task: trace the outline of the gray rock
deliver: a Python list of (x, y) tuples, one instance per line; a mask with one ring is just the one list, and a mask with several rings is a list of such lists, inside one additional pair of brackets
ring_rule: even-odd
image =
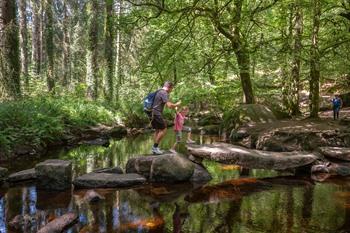
[(300, 167), (313, 163), (317, 159), (316, 155), (312, 153), (300, 152), (275, 152), (256, 150), (249, 149), (242, 147), (230, 144), (224, 143), (213, 143), (215, 144), (197, 145), (187, 145), (188, 152), (194, 156), (216, 161), (221, 163), (228, 164), (236, 164), (242, 166), (246, 168), (259, 169), (269, 169), (284, 170), (284, 169)]
[(119, 167), (113, 167), (111, 168), (104, 168), (98, 169), (93, 171), (93, 173), (109, 173), (118, 174), (122, 174), (124, 173), (122, 169)]
[(171, 183), (185, 181), (189, 181), (193, 174), (194, 169), (194, 165), (191, 161), (184, 157), (178, 154), (166, 154), (158, 156), (146, 156), (135, 158), (129, 159), (126, 168), (126, 173), (136, 173), (142, 175), (148, 179), (152, 182), (158, 182)]
[(342, 160), (349, 161), (350, 161), (350, 148), (342, 147), (320, 147), (319, 149), (320, 153), (324, 155), (325, 156)]
[(29, 180), (36, 179), (36, 173), (34, 168), (25, 170), (15, 173), (11, 174), (8, 178), (8, 181), (11, 182), (17, 182)]
[(70, 161), (58, 160), (47, 160), (43, 162), (36, 165), (35, 169), (37, 177), (37, 187), (41, 189), (54, 190), (62, 190), (67, 189), (71, 187), (72, 173), (72, 164)]
[(195, 182), (206, 182), (211, 180), (212, 178), (212, 177), (205, 167), (202, 166), (198, 164), (195, 164), (195, 168), (192, 177), (191, 176), (190, 181)]
[(8, 169), (0, 167), (0, 182), (1, 182), (7, 178)]
[(143, 184), (147, 181), (146, 180), (145, 178), (137, 174), (121, 174), (101, 173), (90, 173), (86, 174), (76, 178), (73, 182), (74, 186), (80, 188), (107, 188), (128, 187)]

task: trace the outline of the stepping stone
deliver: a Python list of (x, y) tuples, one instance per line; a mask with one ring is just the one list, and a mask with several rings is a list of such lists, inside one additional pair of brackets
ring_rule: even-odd
[(34, 168), (25, 170), (15, 173), (11, 174), (8, 178), (8, 181), (11, 182), (17, 182), (29, 180), (36, 179), (36, 173)]
[(350, 148), (342, 147), (320, 147), (319, 149), (320, 153), (324, 155), (325, 156), (333, 158), (340, 159), (338, 160), (350, 161)]
[(72, 164), (70, 161), (58, 160), (47, 160), (43, 162), (36, 165), (35, 169), (37, 177), (37, 186), (39, 189), (54, 190), (62, 190), (67, 189), (71, 187), (72, 173)]
[(86, 174), (76, 178), (73, 182), (74, 186), (80, 188), (109, 188), (128, 187), (143, 184), (147, 181), (144, 177), (137, 174), (130, 173), (128, 174), (123, 174), (101, 173), (89, 173), (87, 174)]
[(46, 225), (37, 232), (40, 233), (58, 233), (63, 232), (69, 228), (71, 226), (77, 223), (79, 219), (79, 218), (78, 214), (74, 213), (67, 213), (53, 220)]

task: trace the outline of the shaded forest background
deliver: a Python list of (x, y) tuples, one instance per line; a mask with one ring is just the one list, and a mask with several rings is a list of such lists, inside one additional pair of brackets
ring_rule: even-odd
[[(175, 101), (180, 100), (194, 111), (207, 110), (220, 114), (228, 111), (242, 103), (261, 103), (287, 116), (309, 112), (311, 117), (317, 117), (319, 109), (330, 105), (329, 100), (321, 98), (335, 92), (345, 92), (349, 90), (350, 2), (329, 0), (269, 0), (265, 1), (227, 0), (223, 1), (215, 0), (75, 0), (2, 0), (0, 8), (0, 100), (1, 130), (0, 142), (11, 141), (8, 130), (18, 132), (29, 126), (28, 135), (36, 128), (42, 128), (42, 122), (49, 122), (47, 127), (57, 126), (57, 133), (63, 129), (59, 122), (82, 126), (100, 122), (112, 122), (118, 119), (129, 125), (137, 126), (137, 122), (144, 118), (142, 111), (142, 100), (146, 94), (157, 89), (166, 80), (172, 80), (177, 85), (172, 97)], [(60, 119), (53, 119), (57, 115), (61, 115)]]

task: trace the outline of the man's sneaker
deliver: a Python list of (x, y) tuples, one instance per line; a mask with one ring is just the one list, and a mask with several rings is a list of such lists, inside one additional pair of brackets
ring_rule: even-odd
[(174, 154), (178, 153), (173, 149), (170, 149), (169, 151)]
[(189, 144), (192, 144), (196, 142), (190, 139), (189, 138), (186, 142)]
[(152, 146), (152, 153), (156, 155), (160, 155), (163, 154), (163, 151), (162, 151), (157, 147)]

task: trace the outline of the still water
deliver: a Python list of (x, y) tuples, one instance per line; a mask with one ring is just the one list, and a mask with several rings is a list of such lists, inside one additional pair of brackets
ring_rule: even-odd
[[(79, 223), (68, 230), (69, 233), (122, 232), (192, 232), (196, 233), (203, 232), (299, 232), (350, 232), (350, 180), (344, 179), (332, 179), (321, 183), (315, 182), (307, 177), (295, 177), (289, 174), (263, 170), (247, 170), (234, 166), (221, 165), (213, 162), (205, 161), (204, 163), (214, 179), (204, 186), (192, 183), (169, 185), (146, 185), (131, 189), (100, 189), (96, 191), (106, 199), (98, 204), (91, 205), (82, 200), (86, 190), (68, 190), (64, 192), (48, 192), (36, 189), (35, 184), (23, 184), (12, 187), (0, 189), (0, 233), (26, 232), (30, 233), (35, 232), (51, 220), (63, 214), (73, 210), (79, 212)], [(33, 167), (35, 163), (50, 158), (68, 159), (73, 161), (74, 176), (90, 172), (97, 168), (116, 166), (124, 168), (128, 158), (142, 154), (148, 154), (152, 145), (152, 135), (141, 135), (135, 138), (125, 138), (121, 140), (111, 140), (110, 147), (88, 146), (82, 146), (68, 150), (63, 149), (51, 152), (44, 158), (31, 159), (27, 161), (23, 160), (8, 165), (12, 172)], [(18, 215), (26, 216), (27, 222), (22, 229), (11, 229), (8, 222)], [(161, 146), (168, 149), (175, 140), (173, 133), (169, 131)], [(195, 135), (196, 143), (211, 143), (218, 139)], [(178, 149), (185, 153), (183, 146)]]

